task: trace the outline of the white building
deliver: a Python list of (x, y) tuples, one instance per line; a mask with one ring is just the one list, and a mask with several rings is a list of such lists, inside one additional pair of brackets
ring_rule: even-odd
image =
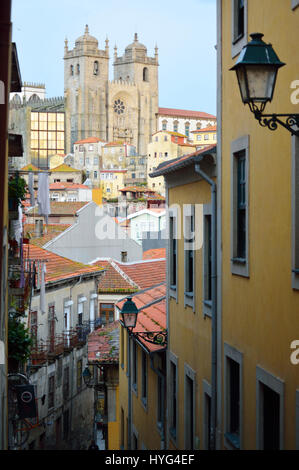
[(196, 111), (192, 111), (168, 108), (163, 108), (159, 107), (157, 129), (160, 130), (164, 130), (176, 132), (186, 135), (187, 137), (191, 139), (190, 132), (202, 128), (215, 125), (216, 123), (216, 116), (204, 112)]
[(142, 245), (142, 240), (148, 232), (155, 234), (165, 229), (165, 209), (144, 209), (128, 216), (127, 219), (129, 222), (129, 227), (128, 231), (131, 238), (137, 242), (138, 244)]

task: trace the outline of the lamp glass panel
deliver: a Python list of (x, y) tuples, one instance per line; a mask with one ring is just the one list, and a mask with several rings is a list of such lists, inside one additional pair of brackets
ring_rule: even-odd
[(248, 90), (246, 80), (245, 68), (243, 67), (239, 67), (236, 71), (239, 84), (239, 85), (241, 96), (243, 103), (247, 103), (249, 99), (248, 92)]
[(135, 327), (136, 323), (136, 319), (137, 315), (133, 313), (126, 313), (128, 314), (123, 314), (123, 320), (126, 328), (127, 327)]
[(265, 66), (267, 67), (251, 65), (246, 67), (249, 95), (249, 99), (252, 101), (264, 102), (273, 100), (272, 99), (274, 89), (277, 70), (275, 67), (273, 67)]

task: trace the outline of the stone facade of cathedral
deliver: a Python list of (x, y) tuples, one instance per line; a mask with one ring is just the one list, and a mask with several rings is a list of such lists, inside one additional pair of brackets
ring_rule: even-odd
[(65, 43), (64, 68), (66, 143), (66, 152), (73, 152), (73, 142), (92, 136), (97, 137), (107, 142), (122, 141), (136, 146), (138, 154), (144, 156), (147, 152), (147, 147), (152, 135), (157, 129), (158, 97), (158, 52), (156, 46), (154, 57), (149, 57), (145, 46), (139, 42), (136, 33), (133, 43), (127, 46), (123, 55), (118, 57), (116, 46), (114, 50), (114, 79), (109, 81), (109, 51), (108, 38), (105, 42), (105, 49), (99, 50), (97, 39), (89, 34), (88, 26), (86, 26), (84, 35), (78, 38), (73, 49), (69, 51), (67, 39)]

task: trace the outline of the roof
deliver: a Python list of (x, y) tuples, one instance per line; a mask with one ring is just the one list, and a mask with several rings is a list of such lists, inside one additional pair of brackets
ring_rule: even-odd
[(62, 164), (61, 164), (56, 167), (51, 169), (51, 172), (81, 172), (81, 170), (76, 169), (69, 166), (64, 163)]
[(114, 142), (110, 142), (105, 145), (104, 146), (104, 147), (117, 146), (121, 146), (126, 145), (126, 142), (120, 141), (116, 141)]
[(161, 115), (177, 117), (201, 118), (216, 119), (216, 116), (203, 112), (197, 111), (183, 110), (179, 109), (165, 108), (159, 107), (158, 110), (158, 114)]
[(46, 250), (40, 247), (35, 246), (31, 244), (23, 245), (24, 253), (24, 257), (27, 258), (37, 260), (47, 260), (46, 265), (46, 276), (45, 274), (46, 283), (54, 282), (75, 277), (86, 274), (94, 274), (99, 273), (103, 270), (96, 266), (88, 266), (81, 263), (76, 262), (64, 257), (58, 255)]
[(187, 154), (177, 158), (161, 163), (154, 172), (150, 173), (150, 177), (156, 177), (178, 169), (184, 166), (186, 166), (194, 162), (197, 157), (202, 156), (216, 152), (217, 147), (216, 143), (211, 145), (207, 146), (203, 149), (197, 151), (190, 154)]
[(127, 171), (127, 169), (102, 169), (101, 168), (100, 173), (126, 173)]
[(165, 208), (158, 208), (150, 209), (152, 208), (147, 208), (134, 212), (126, 217), (128, 218), (126, 219), (132, 219), (142, 215), (147, 214), (158, 218), (164, 216), (166, 212)]
[(28, 164), (23, 167), (22, 167), (20, 171), (43, 171), (41, 170), (37, 167), (34, 165), (30, 163)]
[(88, 362), (97, 362), (103, 364), (118, 364), (119, 358), (119, 323), (120, 322), (116, 321), (108, 324), (102, 328), (96, 330), (89, 334), (88, 339)]
[[(137, 318), (136, 326), (133, 330), (133, 334), (147, 332), (159, 332), (161, 331), (166, 332), (166, 283), (154, 286), (150, 289), (132, 295), (132, 299), (136, 305), (139, 311)], [(146, 341), (140, 336), (138, 336), (138, 340), (150, 353), (160, 351), (165, 349), (165, 346), (153, 344)], [(122, 306), (126, 299), (124, 299), (117, 303), (117, 307), (121, 310)]]
[(115, 262), (124, 273), (141, 289), (147, 288), (159, 283), (165, 282), (166, 278), (166, 259), (152, 259), (148, 260), (144, 260), (128, 263), (123, 263), (116, 261)]
[(120, 270), (113, 260), (99, 260), (92, 263), (92, 266), (97, 266), (101, 268), (106, 269), (100, 281), (99, 286), (99, 292), (101, 293), (108, 292), (112, 293), (113, 292), (117, 293), (122, 292), (136, 292), (138, 286)]
[(63, 182), (57, 182), (49, 184), (49, 189), (52, 190), (63, 190), (68, 189), (66, 190), (85, 189), (90, 189), (89, 186), (77, 183)]
[[(78, 210), (89, 203), (90, 202), (84, 202), (72, 201), (62, 202), (50, 201), (50, 216), (62, 216), (75, 215)], [(28, 212), (29, 215), (33, 213), (36, 208), (31, 208)]]
[(51, 240), (55, 238), (62, 232), (71, 226), (69, 225), (71, 224), (50, 224), (46, 226), (47, 233), (44, 232), (42, 236), (40, 237), (35, 237), (35, 225), (33, 224), (24, 224), (24, 235), (26, 236), (29, 231), (30, 235), (30, 243), (36, 246), (42, 247)]
[(153, 192), (153, 190), (151, 190), (143, 186), (128, 186), (119, 190), (122, 192), (144, 192), (148, 191)]
[(89, 138), (79, 140), (74, 143), (75, 144), (79, 144), (92, 143), (105, 142), (105, 141), (100, 139), (96, 137), (87, 137)]
[(188, 137), (184, 134), (179, 133), (177, 132), (165, 130), (160, 130), (152, 134), (152, 136), (156, 135), (158, 133), (166, 133), (174, 136), (187, 138)]
[(215, 132), (217, 129), (217, 125), (213, 125), (215, 126), (210, 126), (203, 128), (192, 131), (190, 132), (192, 133), (209, 132)]
[(166, 248), (157, 248), (155, 249), (150, 249), (146, 251), (143, 252), (143, 260), (153, 259), (157, 259), (166, 258)]

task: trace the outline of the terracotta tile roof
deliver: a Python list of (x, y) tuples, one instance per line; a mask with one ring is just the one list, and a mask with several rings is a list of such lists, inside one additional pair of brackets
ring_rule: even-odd
[(151, 249), (144, 252), (143, 253), (143, 260), (153, 259), (157, 259), (166, 258), (166, 248), (158, 248), (156, 249)]
[(147, 288), (162, 282), (166, 281), (166, 260), (155, 260), (151, 260), (141, 261), (130, 263), (123, 263), (115, 261), (115, 262), (124, 273), (141, 289)]
[(213, 145), (209, 145), (202, 149), (192, 153), (188, 154), (182, 156), (166, 162), (164, 162), (158, 166), (156, 170), (154, 172), (150, 173), (150, 176), (153, 177), (159, 176), (165, 172), (165, 170), (174, 169), (178, 167), (184, 163), (192, 162), (194, 157), (201, 155), (199, 154), (210, 153), (217, 150), (217, 145), (215, 144), (211, 144)]
[(198, 111), (194, 111), (177, 109), (167, 108), (163, 108), (159, 107), (158, 112), (159, 115), (171, 116), (180, 117), (201, 118), (216, 119), (216, 116), (203, 112)]
[(47, 260), (46, 267), (46, 283), (48, 283), (65, 279), (76, 277), (80, 275), (91, 273), (99, 273), (103, 270), (96, 266), (88, 266), (68, 259), (41, 248), (33, 245), (31, 243), (28, 245), (23, 245), (24, 251), (24, 257), (27, 258), (37, 260)]
[(97, 266), (106, 270), (101, 279), (99, 285), (99, 293), (109, 292), (113, 292), (117, 293), (122, 292), (136, 292), (138, 289), (136, 284), (130, 279), (120, 270), (118, 268), (113, 261), (104, 260), (100, 260), (93, 263), (92, 262), (92, 266)]
[(101, 168), (100, 173), (126, 173), (127, 171), (127, 169), (102, 169)]
[[(156, 286), (144, 292), (137, 293), (132, 296), (132, 299), (135, 303), (138, 309), (141, 309), (138, 314), (136, 326), (132, 333), (134, 334), (145, 332), (157, 332), (166, 330), (166, 302), (165, 298), (166, 294), (166, 283)], [(159, 345), (152, 344), (142, 339), (142, 337), (138, 335), (138, 340), (144, 345), (149, 352), (153, 352), (166, 348)], [(117, 307), (121, 311), (122, 306), (126, 299), (125, 299), (117, 303)], [(157, 302), (152, 305), (151, 306), (152, 302)]]
[(75, 144), (94, 143), (101, 142), (105, 142), (105, 141), (100, 139), (96, 137), (88, 137), (88, 138), (80, 140), (75, 142)]
[(126, 142), (118, 141), (114, 141), (116, 142), (111, 142), (106, 144), (104, 147), (117, 146), (122, 146), (126, 144)]
[(80, 189), (90, 189), (89, 186), (83, 185), (83, 184), (67, 182), (57, 182), (49, 184), (49, 189), (52, 190), (62, 190), (67, 189), (71, 190)]
[[(88, 202), (80, 202), (76, 201), (76, 202), (72, 201), (64, 202), (51, 201), (50, 203), (50, 207), (51, 211), (50, 216), (57, 215), (64, 216), (71, 215), (75, 215), (77, 211), (83, 207), (84, 206), (88, 204)], [(28, 213), (30, 216), (34, 211), (33, 207)], [(37, 213), (37, 209), (35, 208), (36, 213)]]
[(118, 321), (109, 324), (92, 332), (88, 337), (88, 362), (96, 362), (102, 364), (117, 364), (119, 360), (119, 334), (120, 326)]
[(184, 134), (182, 134), (177, 132), (164, 130), (160, 130), (152, 134), (152, 136), (156, 135), (158, 133), (167, 133), (167, 134), (179, 137), (183, 137), (186, 138), (188, 137)]
[(217, 126), (215, 125), (216, 126), (211, 126), (199, 129), (192, 131), (190, 132), (193, 133), (210, 132), (215, 132), (217, 130)]
[(69, 227), (70, 227), (70, 224), (50, 224), (46, 226), (47, 233), (43, 233), (43, 236), (39, 237), (35, 237), (35, 228), (34, 224), (24, 224), (24, 235), (26, 236), (29, 231), (30, 235), (30, 243), (36, 246), (42, 247), (51, 240), (57, 237), (58, 235)]
[(53, 173), (58, 172), (81, 172), (81, 170), (76, 169), (67, 165), (64, 163), (62, 164), (61, 164), (56, 167), (51, 169), (52, 174)]

